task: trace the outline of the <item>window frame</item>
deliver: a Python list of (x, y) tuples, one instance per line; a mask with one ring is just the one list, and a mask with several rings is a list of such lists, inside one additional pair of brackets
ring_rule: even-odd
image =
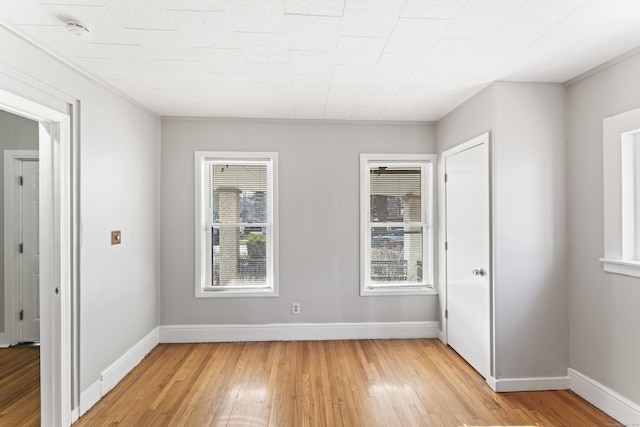
[(625, 275), (635, 277), (640, 277), (640, 259), (635, 259), (640, 241), (637, 237), (629, 241), (630, 232), (635, 235), (635, 224), (629, 219), (633, 216), (638, 217), (640, 213), (635, 211), (638, 205), (634, 191), (629, 191), (629, 180), (633, 178), (630, 168), (640, 169), (640, 160), (635, 163), (628, 156), (627, 148), (633, 139), (640, 139), (640, 107), (614, 116), (608, 117), (603, 120), (603, 185), (604, 195), (603, 199), (604, 209), (604, 257), (600, 258), (605, 272)]
[[(434, 225), (435, 193), (435, 172), (437, 164), (437, 156), (433, 154), (379, 154), (361, 153), (360, 158), (360, 296), (418, 295), (434, 295), (438, 293), (435, 284), (435, 255), (433, 251), (435, 247), (436, 229)], [(370, 282), (371, 260), (371, 228), (377, 225), (370, 220), (370, 167), (385, 166), (399, 166), (418, 166), (422, 167), (421, 182), (421, 219), (419, 223), (423, 228), (422, 261), (429, 274), (423, 275), (422, 283), (380, 284), (374, 284)], [(397, 223), (398, 226), (408, 227), (419, 222), (412, 221), (408, 222)]]
[[(279, 296), (278, 275), (278, 152), (232, 152), (210, 151), (194, 151), (195, 190), (195, 298), (235, 297), (275, 297)], [(205, 227), (209, 227), (206, 221), (207, 192), (207, 166), (211, 161), (220, 162), (241, 162), (246, 161), (247, 163), (266, 162), (270, 165), (271, 172), (267, 181), (267, 191), (270, 195), (267, 207), (267, 229), (271, 232), (267, 234), (267, 285), (207, 286), (206, 281), (207, 276), (205, 266), (207, 260)]]

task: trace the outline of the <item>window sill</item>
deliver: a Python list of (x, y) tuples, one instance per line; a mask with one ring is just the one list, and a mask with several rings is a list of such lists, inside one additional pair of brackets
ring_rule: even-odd
[(237, 297), (278, 297), (278, 292), (271, 288), (262, 289), (258, 288), (240, 289), (235, 288), (219, 289), (204, 288), (196, 290), (195, 298), (214, 298)]
[(361, 288), (360, 296), (406, 296), (429, 295), (438, 295), (438, 291), (430, 287), (407, 287), (380, 286), (376, 287), (371, 287)]
[(640, 262), (636, 261), (630, 261), (613, 259), (601, 258), (600, 260), (603, 264), (603, 270), (606, 272), (630, 276), (635, 277), (640, 277)]

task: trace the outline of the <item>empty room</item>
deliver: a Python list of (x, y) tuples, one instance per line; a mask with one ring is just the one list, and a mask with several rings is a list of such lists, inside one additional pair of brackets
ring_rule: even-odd
[(640, 425), (640, 78), (640, 2), (629, 0), (5, 0), (0, 5), (0, 145), (3, 149), (0, 272), (0, 426), (532, 426)]

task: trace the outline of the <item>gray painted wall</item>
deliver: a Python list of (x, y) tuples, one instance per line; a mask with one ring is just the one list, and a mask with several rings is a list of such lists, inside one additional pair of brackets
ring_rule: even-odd
[(640, 300), (640, 279), (604, 272), (598, 258), (603, 257), (603, 126), (603, 118), (640, 107), (640, 56), (636, 55), (568, 87), (568, 157), (568, 209), (569, 267), (568, 274), (570, 311), (570, 367), (596, 380), (640, 405), (640, 364), (637, 359), (640, 352), (640, 311), (638, 307)]
[(436, 136), (438, 155), (442, 152), (484, 133), (493, 131), (495, 118), (495, 85), (490, 85), (472, 97), (453, 111), (441, 119), (436, 124)]
[(495, 312), (495, 379), (510, 378), (562, 377), (567, 376), (569, 331), (566, 268), (567, 247), (566, 241), (565, 118), (565, 88), (560, 84), (506, 83), (495, 83), (496, 107), (493, 153), (493, 184)]
[[(434, 127), (428, 124), (354, 124), (185, 120), (166, 120), (162, 121), (162, 201), (161, 205), (162, 263), (162, 324), (261, 324), (295, 322), (360, 322), (429, 321), (437, 319), (438, 303), (437, 296), (359, 297), (359, 154), (365, 152), (432, 153), (436, 150)], [(194, 150), (275, 151), (279, 153), (280, 294), (279, 298), (216, 298), (194, 299)], [(301, 302), (301, 315), (291, 316), (291, 302)]]
[(491, 132), (493, 230), (494, 336), (493, 374), (496, 379), (566, 376), (568, 361), (568, 330), (566, 274), (565, 134), (565, 88), (556, 84), (514, 83), (497, 82), (486, 88), (437, 123), (436, 130), (439, 153), (487, 131)]
[[(437, 153), (440, 155), (446, 150), (487, 132), (492, 132), (494, 127), (495, 112), (493, 108), (494, 102), (494, 86), (492, 85), (479, 92), (446, 116), (439, 120), (436, 124)], [(441, 310), (439, 320), (442, 329), (442, 321), (444, 317), (444, 309), (446, 305), (443, 292), (439, 296), (439, 301)], [(440, 287), (445, 286), (445, 283), (439, 282)]]
[[(159, 235), (159, 185), (160, 121), (108, 89), (86, 78), (6, 29), (0, 26), (0, 89), (38, 99), (55, 98), (58, 105), (63, 100), (79, 107), (79, 121), (75, 123), (80, 151), (80, 202), (81, 228), (79, 314), (80, 331), (79, 358), (80, 391), (84, 391), (100, 379), (101, 371), (109, 366), (159, 324), (159, 281), (158, 277)], [(110, 230), (122, 229), (122, 246), (110, 246)]]
[[(7, 150), (38, 150), (39, 139), (37, 122), (0, 110), (0, 154)], [(5, 306), (4, 295), (5, 290), (4, 277), (4, 209), (0, 206), (0, 332), (6, 332), (4, 328), (4, 310)], [(4, 203), (4, 154), (0, 158), (0, 203)]]

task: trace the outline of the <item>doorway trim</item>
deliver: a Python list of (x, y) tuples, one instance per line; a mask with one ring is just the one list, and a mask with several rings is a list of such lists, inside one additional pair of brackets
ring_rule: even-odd
[(447, 224), (446, 207), (446, 189), (445, 185), (446, 163), (446, 158), (483, 144), (487, 144), (488, 196), (487, 204), (489, 222), (488, 226), (489, 234), (489, 262), (490, 266), (489, 277), (489, 302), (490, 306), (489, 321), (489, 372), (486, 380), (490, 384), (495, 374), (495, 346), (494, 285), (493, 228), (493, 184), (491, 138), (490, 132), (486, 132), (442, 152), (439, 159), (438, 185), (439, 201), (438, 205), (439, 225), (439, 248), (438, 253), (439, 261), (438, 265), (439, 271), (439, 289), (442, 325), (441, 340), (448, 345), (448, 321), (445, 311), (447, 307), (447, 253), (445, 249)]
[(19, 168), (22, 161), (39, 160), (39, 150), (4, 150), (4, 276), (5, 314), (5, 332), (9, 346), (20, 343), (21, 337), (19, 324), (16, 320), (16, 314), (20, 306), (20, 296), (15, 284), (19, 283), (20, 259), (15, 250), (21, 242), (18, 234), (20, 221), (20, 206), (16, 203), (18, 196), (16, 178), (19, 174)]
[[(31, 87), (10, 78), (8, 86), (28, 94), (29, 98), (0, 89), (0, 109), (37, 121), (39, 125), (40, 185), (41, 190), (40, 225), (40, 263), (41, 285), (40, 293), (41, 313), (41, 356), (40, 361), (41, 395), (41, 421), (44, 426), (70, 426), (71, 420), (73, 393), (77, 393), (78, 386), (77, 369), (77, 340), (73, 338), (78, 327), (73, 302), (77, 275), (76, 270), (78, 264), (77, 239), (77, 215), (76, 152), (77, 148), (72, 140), (72, 117), (77, 115), (76, 105), (48, 93)], [(0, 84), (8, 83), (6, 79), (0, 77)]]

